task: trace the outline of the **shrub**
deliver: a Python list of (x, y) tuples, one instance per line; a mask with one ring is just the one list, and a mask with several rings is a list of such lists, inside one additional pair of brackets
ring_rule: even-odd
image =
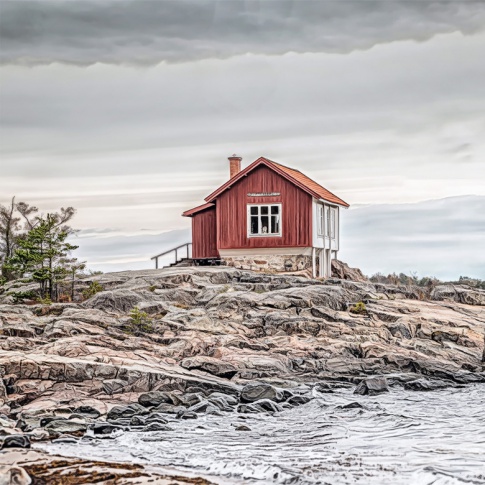
[(362, 302), (358, 302), (351, 307), (349, 311), (354, 314), (367, 314), (367, 312), (366, 305)]
[(130, 326), (129, 330), (134, 334), (145, 333), (149, 333), (153, 331), (153, 321), (151, 317), (145, 312), (140, 310), (136, 305), (130, 312)]
[(33, 290), (30, 290), (26, 291), (22, 291), (6, 293), (9, 295), (13, 297), (14, 304), (15, 303), (23, 303), (24, 300), (36, 300), (38, 296), (37, 292)]
[(95, 295), (96, 294), (102, 291), (104, 291), (104, 287), (97, 281), (93, 281), (88, 288), (84, 289), (82, 293), (84, 299), (88, 299)]
[(36, 302), (43, 305), (51, 305), (52, 303), (52, 301), (48, 296), (44, 298), (40, 298), (40, 297), (36, 299)]

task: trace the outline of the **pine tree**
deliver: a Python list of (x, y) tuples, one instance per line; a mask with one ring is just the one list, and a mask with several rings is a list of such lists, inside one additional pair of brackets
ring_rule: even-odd
[(15, 197), (13, 197), (9, 206), (0, 205), (0, 278), (7, 280), (12, 279), (12, 274), (4, 265), (6, 260), (13, 256), (17, 244), (18, 232), (20, 229), (20, 218), (15, 215), (16, 210)]
[(68, 259), (69, 253), (79, 247), (66, 242), (67, 237), (74, 231), (64, 225), (65, 218), (61, 209), (61, 214), (55, 213), (44, 216), (37, 216), (35, 223), (25, 236), (19, 237), (18, 246), (13, 256), (8, 259), (6, 263), (7, 269), (17, 274), (30, 277), (39, 284), (41, 298), (58, 299), (58, 283), (63, 280), (71, 273), (74, 260)]

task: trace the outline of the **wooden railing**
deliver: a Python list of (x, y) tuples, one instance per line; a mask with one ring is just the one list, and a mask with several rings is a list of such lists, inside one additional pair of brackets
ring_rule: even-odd
[[(159, 267), (159, 258), (167, 255), (171, 253), (175, 253), (175, 261), (172, 265), (176, 264), (184, 259), (190, 259), (190, 251), (189, 247), (193, 244), (189, 242), (159, 254), (151, 258), (151, 260), (155, 260), (155, 268), (158, 269)], [(185, 251), (182, 249), (185, 248)]]

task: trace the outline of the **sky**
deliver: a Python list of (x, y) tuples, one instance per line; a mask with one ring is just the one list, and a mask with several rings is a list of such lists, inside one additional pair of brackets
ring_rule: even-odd
[(0, 0), (0, 204), (15, 196), (48, 212), (63, 206), (75, 206), (78, 253), (92, 269), (111, 270), (151, 267), (150, 256), (190, 239), (190, 221), (179, 214), (196, 205), (228, 178), (228, 156), (235, 153), (243, 157), (243, 167), (262, 155), (303, 171), (352, 205), (342, 213), (342, 259), (368, 273), (400, 271), (450, 278), (465, 274), (485, 278), (485, 15), (484, 1), (369, 0), (301, 1), (168, 1)]

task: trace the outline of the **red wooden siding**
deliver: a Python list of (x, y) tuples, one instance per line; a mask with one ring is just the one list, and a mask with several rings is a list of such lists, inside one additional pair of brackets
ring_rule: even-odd
[[(242, 178), (229, 189), (219, 195), (216, 202), (217, 222), (217, 249), (273, 248), (278, 247), (312, 247), (312, 197), (308, 194), (268, 167), (262, 165)], [(282, 203), (282, 237), (247, 237), (247, 204), (253, 204)], [(247, 193), (276, 193), (282, 194), (280, 196), (262, 197), (249, 197)]]
[(209, 258), (218, 256), (217, 243), (216, 216), (216, 207), (213, 206), (196, 214), (192, 217), (192, 239), (193, 243), (192, 250), (192, 259), (198, 259)]

